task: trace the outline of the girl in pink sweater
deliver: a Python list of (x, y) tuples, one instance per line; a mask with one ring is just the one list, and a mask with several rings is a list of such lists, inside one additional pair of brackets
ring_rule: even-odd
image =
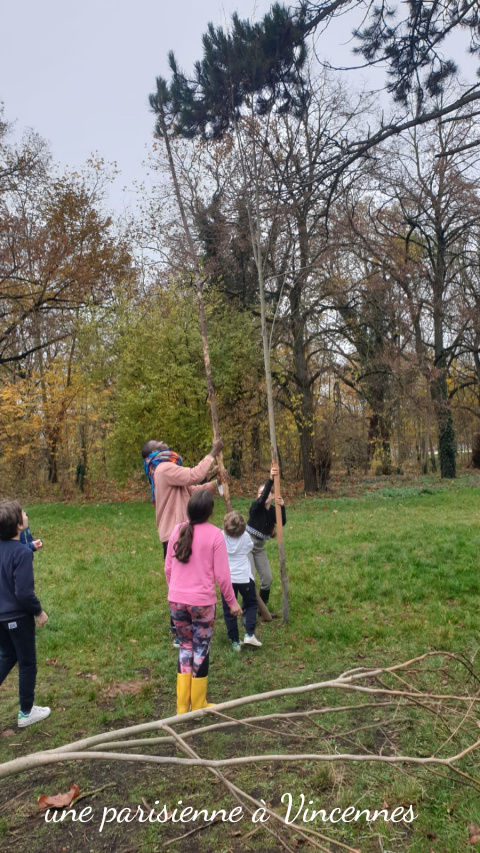
[(233, 616), (242, 614), (241, 608), (238, 604), (232, 587), (226, 547), (222, 532), (209, 522), (214, 506), (214, 497), (208, 490), (199, 490), (192, 495), (187, 506), (188, 523), (179, 524), (174, 529), (170, 538), (166, 555), (165, 566), (170, 611), (180, 643), (177, 673), (177, 714), (186, 713), (191, 709), (196, 710), (210, 706), (206, 698), (208, 678), (209, 653), (215, 618), (216, 595), (215, 582), (217, 582)]

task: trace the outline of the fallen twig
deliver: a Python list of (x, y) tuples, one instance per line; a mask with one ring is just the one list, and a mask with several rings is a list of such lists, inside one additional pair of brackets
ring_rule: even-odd
[(177, 836), (176, 838), (165, 841), (161, 846), (164, 847), (182, 840), (196, 833), (201, 832), (207, 829), (216, 824), (221, 822), (221, 818), (217, 818), (212, 821), (202, 826), (197, 827), (187, 832), (180, 836)]
[(89, 791), (79, 795), (75, 800), (75, 803), (79, 803), (78, 802), (89, 797), (93, 797), (102, 792), (106, 789), (112, 787), (117, 787), (117, 782), (111, 782), (104, 785), (103, 786), (92, 791)]

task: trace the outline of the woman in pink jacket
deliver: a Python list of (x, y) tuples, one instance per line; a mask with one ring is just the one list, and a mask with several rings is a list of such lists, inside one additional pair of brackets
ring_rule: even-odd
[(179, 524), (173, 530), (168, 544), (165, 565), (170, 611), (180, 643), (177, 673), (177, 714), (186, 713), (191, 709), (196, 710), (210, 706), (206, 699), (209, 663), (209, 652), (215, 619), (216, 602), (217, 598), (215, 586), (217, 582), (232, 614), (239, 616), (242, 612), (232, 587), (226, 547), (222, 532), (209, 522), (214, 506), (214, 497), (208, 490), (199, 490), (192, 495), (187, 506), (188, 523)]

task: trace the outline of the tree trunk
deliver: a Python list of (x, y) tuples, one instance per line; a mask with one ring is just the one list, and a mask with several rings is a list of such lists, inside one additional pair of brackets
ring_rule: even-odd
[(421, 469), (421, 473), (424, 475), (428, 474), (428, 444), (426, 436), (422, 435), (420, 439), (419, 452), (419, 458)]
[(80, 431), (81, 447), (78, 464), (76, 470), (76, 483), (82, 494), (84, 491), (85, 481), (87, 469), (87, 460), (88, 456), (87, 449), (87, 426), (85, 421), (80, 426), (79, 433)]
[(443, 372), (434, 381), (432, 385), (432, 397), (434, 402), (438, 433), (438, 452), (439, 456), (441, 477), (452, 479), (456, 477), (456, 449), (455, 434), (452, 414), (448, 399), (446, 377)]
[(300, 411), (294, 412), (295, 421), (300, 441), (300, 455), (304, 485), (304, 490), (309, 492), (318, 491), (319, 486), (317, 474), (316, 457), (313, 430), (314, 432), (313, 415), (313, 402), (309, 397), (309, 389), (304, 388), (302, 393), (301, 406)]
[[(480, 414), (480, 332), (475, 335), (474, 365), (475, 363), (475, 374), (477, 382), (478, 408)], [(480, 431), (477, 431), (474, 435), (472, 445), (472, 451), (471, 466), (477, 469), (480, 469)]]
[(387, 475), (391, 474), (393, 469), (392, 462), (390, 440), (390, 426), (385, 413), (385, 390), (380, 384), (375, 387), (370, 388), (367, 398), (373, 412), (369, 420), (368, 443), (369, 461), (371, 462), (376, 454), (379, 459), (379, 465), (381, 473)]
[(471, 466), (476, 469), (480, 469), (480, 432), (478, 432), (474, 435), (473, 442), (472, 453)]
[(438, 222), (436, 228), (436, 252), (433, 287), (433, 318), (434, 332), (435, 374), (432, 382), (431, 391), (437, 423), (438, 435), (438, 447), (441, 477), (452, 479), (456, 477), (456, 444), (452, 413), (448, 397), (447, 384), (447, 360), (444, 345), (444, 295), (446, 272), (445, 260), (446, 250), (444, 231), (438, 214)]
[(302, 316), (301, 305), (301, 286), (299, 281), (297, 287), (293, 287), (290, 294), (291, 331), (293, 340), (293, 350), (296, 387), (298, 391), (298, 403), (294, 410), (294, 417), (299, 435), (300, 443), (301, 460), (305, 491), (317, 491), (319, 487), (317, 472), (314, 438), (314, 411), (313, 388), (309, 380), (308, 371), (305, 355), (305, 323)]
[(258, 422), (255, 422), (251, 430), (251, 461), (252, 469), (255, 471), (259, 470), (261, 466), (260, 443), (260, 426)]
[(304, 484), (304, 490), (309, 492), (312, 491), (318, 491), (319, 485), (316, 466), (312, 458), (314, 455), (314, 449), (312, 439), (312, 427), (303, 421), (300, 432), (300, 442), (302, 465), (302, 469)]
[(58, 481), (58, 453), (59, 431), (56, 427), (52, 429), (48, 429), (48, 434), (47, 439), (48, 443), (47, 452), (48, 478), (48, 482), (55, 485)]
[(229, 475), (239, 480), (242, 476), (242, 462), (243, 454), (242, 445), (240, 441), (238, 442), (234, 442), (232, 446), (230, 463), (229, 468)]

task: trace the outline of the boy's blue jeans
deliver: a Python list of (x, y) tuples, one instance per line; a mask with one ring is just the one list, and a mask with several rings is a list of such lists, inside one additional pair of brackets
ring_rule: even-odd
[[(246, 633), (250, 635), (254, 634), (256, 625), (258, 605), (257, 600), (255, 583), (253, 579), (250, 579), (249, 583), (232, 583), (233, 588), (236, 596), (240, 593), (242, 597), (243, 622)], [(229, 639), (233, 642), (239, 642), (239, 634), (237, 617), (232, 615), (229, 607), (222, 594), (223, 613)]]
[(34, 616), (29, 614), (11, 619), (0, 621), (0, 685), (4, 680), (18, 661), (19, 675), (19, 698), (20, 708), (23, 713), (29, 714), (33, 705), (37, 670), (35, 640), (35, 623)]

